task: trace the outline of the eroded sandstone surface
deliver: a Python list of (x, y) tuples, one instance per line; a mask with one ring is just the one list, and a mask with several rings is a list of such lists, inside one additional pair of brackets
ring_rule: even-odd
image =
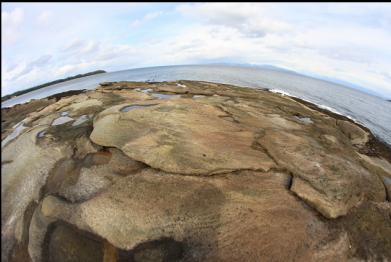
[(2, 261), (262, 261), (391, 261), (391, 155), (389, 149), (378, 141), (367, 129), (343, 117), (318, 109), (309, 103), (263, 90), (258, 90), (205, 82), (178, 81), (155, 83), (133, 82), (102, 83), (96, 90), (74, 92), (31, 102), (2, 110)]

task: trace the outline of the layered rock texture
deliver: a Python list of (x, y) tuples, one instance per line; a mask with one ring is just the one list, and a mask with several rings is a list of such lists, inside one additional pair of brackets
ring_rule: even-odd
[(180, 81), (158, 83), (126, 82), (102, 83), (97, 90), (74, 92), (34, 101), (2, 111), (2, 261), (271, 261), (391, 261), (391, 155), (388, 148), (376, 140), (368, 130), (343, 117), (318, 109), (309, 103), (263, 90), (259, 90), (205, 82)]

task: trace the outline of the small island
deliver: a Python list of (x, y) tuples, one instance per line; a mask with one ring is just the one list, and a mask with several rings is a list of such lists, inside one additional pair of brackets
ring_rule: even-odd
[(42, 84), (26, 89), (18, 91), (8, 95), (3, 96), (1, 99), (2, 103), (3, 102), (11, 98), (27, 93), (33, 91), (52, 85), (68, 81), (75, 79), (93, 75), (98, 74), (107, 73), (106, 71), (102, 70), (97, 70), (95, 71), (89, 72), (84, 74), (80, 74), (61, 79), (56, 80)]
[(200, 81), (177, 81), (173, 82), (108, 82), (93, 90), (85, 90), (32, 101), (2, 110), (2, 261), (267, 261), (277, 261), (391, 261), (391, 229), (390, 225), (391, 195), (391, 156), (389, 148), (376, 139), (369, 130), (347, 118), (318, 108), (311, 103), (267, 91)]

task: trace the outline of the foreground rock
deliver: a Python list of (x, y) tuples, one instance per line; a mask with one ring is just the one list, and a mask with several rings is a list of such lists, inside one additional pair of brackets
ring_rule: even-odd
[[(94, 122), (94, 129), (90, 137), (93, 142), (100, 145), (119, 148), (127, 155), (136, 160), (141, 161), (152, 167), (168, 172), (183, 174), (205, 175), (232, 171), (242, 169), (246, 169), (268, 171), (271, 167), (276, 167), (272, 159), (264, 152), (251, 147), (255, 136), (254, 132), (246, 130), (239, 125), (223, 118), (229, 115), (217, 107), (203, 103), (197, 102), (189, 98), (185, 99), (160, 102), (155, 104), (140, 104), (139, 107), (126, 112), (121, 112), (121, 107), (110, 108), (99, 114)], [(128, 105), (124, 104), (123, 109)]]
[[(178, 82), (148, 83), (129, 82), (105, 83), (96, 90), (68, 96), (36, 101), (2, 111), (4, 130), (2, 127), (2, 261), (261, 261), (265, 260), (284, 261), (391, 260), (391, 255), (391, 194), (391, 167), (388, 149), (380, 146), (370, 132), (346, 119), (317, 109), (307, 103), (269, 92), (204, 82), (182, 81)], [(15, 133), (12, 126), (21, 121), (24, 128)]]

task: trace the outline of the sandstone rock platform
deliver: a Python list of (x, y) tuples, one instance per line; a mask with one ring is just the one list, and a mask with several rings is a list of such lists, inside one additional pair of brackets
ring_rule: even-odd
[[(391, 161), (389, 149), (376, 140), (369, 130), (344, 117), (329, 113), (299, 99), (260, 90), (199, 81), (154, 82), (106, 82), (95, 90), (74, 92), (32, 102), (2, 110), (2, 139), (7, 139), (2, 148), (2, 261), (287, 261), (391, 261)], [(14, 127), (23, 125), (16, 135)]]

